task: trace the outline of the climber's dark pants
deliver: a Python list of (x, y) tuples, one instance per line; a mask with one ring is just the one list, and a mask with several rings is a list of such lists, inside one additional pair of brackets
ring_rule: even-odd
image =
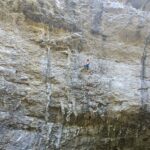
[(84, 65), (84, 68), (88, 70), (89, 70), (89, 64), (85, 64), (87, 65)]

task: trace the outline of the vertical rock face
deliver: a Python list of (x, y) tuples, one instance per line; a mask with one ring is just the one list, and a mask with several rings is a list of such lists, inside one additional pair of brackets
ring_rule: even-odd
[[(147, 0), (90, 0), (37, 0), (0, 0), (0, 149), (5, 150), (92, 150), (146, 150), (150, 149), (150, 101), (149, 97), (150, 75), (150, 24), (149, 1)], [(90, 62), (89, 70), (83, 68), (88, 58)]]

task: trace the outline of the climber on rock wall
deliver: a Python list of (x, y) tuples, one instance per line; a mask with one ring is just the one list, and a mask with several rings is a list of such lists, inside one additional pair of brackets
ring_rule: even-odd
[(87, 59), (85, 64), (84, 67), (85, 69), (89, 70), (89, 67), (90, 63), (89, 59)]

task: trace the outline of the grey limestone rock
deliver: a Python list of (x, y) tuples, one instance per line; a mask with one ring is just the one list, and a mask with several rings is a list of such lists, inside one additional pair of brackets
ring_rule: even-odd
[[(0, 149), (3, 150), (146, 150), (150, 149), (150, 89), (150, 39), (150, 24), (149, 1), (147, 0), (79, 0), (0, 0)], [(88, 58), (90, 61), (89, 70), (84, 67)]]

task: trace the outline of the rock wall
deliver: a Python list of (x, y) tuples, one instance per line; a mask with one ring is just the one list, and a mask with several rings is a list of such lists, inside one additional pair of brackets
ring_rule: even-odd
[[(0, 149), (5, 150), (109, 150), (146, 150), (150, 149), (150, 109), (149, 105), (150, 67), (149, 57), (150, 39), (150, 24), (149, 1), (136, 0), (49, 0), (0, 0)], [(88, 71), (83, 67), (87, 59), (90, 59), (90, 68)]]

